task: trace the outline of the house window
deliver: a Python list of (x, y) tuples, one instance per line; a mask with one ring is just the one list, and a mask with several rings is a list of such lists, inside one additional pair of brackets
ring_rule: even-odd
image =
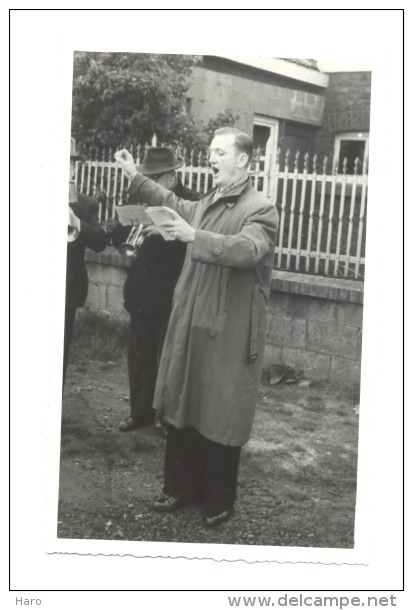
[(264, 191), (271, 198), (274, 187), (273, 180), (276, 163), (276, 150), (278, 139), (278, 120), (273, 118), (255, 115), (254, 119), (253, 134), (253, 140), (254, 156), (250, 168), (257, 182), (257, 189)]
[(338, 162), (338, 173), (344, 173), (344, 160), (347, 159), (346, 170), (346, 174), (354, 174), (355, 164), (356, 159), (358, 158), (359, 162), (357, 170), (357, 174), (361, 174), (364, 163), (368, 156), (369, 135), (365, 133), (348, 133), (346, 134), (338, 134), (335, 138), (334, 165)]
[(254, 116), (253, 136), (253, 144), (254, 150), (260, 149), (260, 156), (265, 156), (270, 152), (271, 147), (276, 146), (278, 138), (278, 120), (257, 115)]

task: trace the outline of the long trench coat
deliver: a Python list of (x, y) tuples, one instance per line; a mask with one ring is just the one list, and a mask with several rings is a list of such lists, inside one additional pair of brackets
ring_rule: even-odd
[(249, 180), (229, 194), (214, 201), (215, 188), (196, 203), (183, 200), (152, 181), (139, 174), (133, 179), (129, 191), (134, 200), (151, 205), (165, 205), (177, 211), (196, 231), (193, 244), (189, 244), (183, 268), (174, 293), (172, 311), (160, 363), (154, 399), (154, 407), (165, 421), (179, 428), (191, 426), (208, 439), (228, 446), (241, 446), (247, 442), (250, 436), (256, 405), (264, 352), (267, 312), (278, 220), (278, 214), (274, 206), (262, 194), (255, 191)]

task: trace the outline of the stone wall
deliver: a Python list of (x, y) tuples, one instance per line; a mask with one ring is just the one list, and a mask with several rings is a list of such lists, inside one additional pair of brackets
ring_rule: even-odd
[(121, 256), (115, 248), (109, 247), (102, 253), (96, 253), (86, 249), (85, 257), (89, 279), (89, 286), (86, 307), (91, 310), (110, 315), (126, 319), (128, 315), (123, 306), (123, 285), (126, 279), (127, 267), (130, 263)]
[(270, 301), (265, 361), (265, 365), (284, 364), (304, 371), (305, 377), (310, 379), (354, 383), (359, 382), (361, 358), (363, 301), (363, 284), (356, 281), (320, 277), (288, 272), (274, 271)]
[(267, 74), (265, 79), (257, 72), (240, 65), (235, 73), (233, 66), (222, 61), (217, 65), (196, 67), (191, 76), (191, 83), (186, 96), (191, 100), (191, 112), (196, 119), (205, 123), (223, 109), (230, 108), (239, 116), (237, 127), (252, 135), (254, 120), (254, 116), (258, 114), (301, 123), (317, 127), (321, 126), (324, 106), (324, 89), (320, 90), (309, 85), (303, 90), (299, 88), (297, 83), (285, 82), (281, 76)]
[[(363, 302), (363, 283), (355, 281), (322, 277), (275, 270), (273, 274), (269, 311), (265, 360), (264, 365), (284, 364), (303, 371), (306, 378), (316, 380), (327, 380), (344, 383), (359, 383), (361, 356)], [(129, 315), (124, 311), (122, 290), (126, 275), (126, 262), (114, 248), (107, 248), (104, 253), (85, 252), (89, 276), (89, 290), (86, 307), (92, 310), (125, 319)]]
[[(280, 127), (278, 146), (284, 150), (286, 145), (293, 146), (294, 153), (297, 149), (303, 154), (316, 152), (319, 159), (333, 159), (335, 138), (337, 134), (354, 132), (370, 133), (370, 123), (371, 72), (338, 72), (329, 74), (329, 83), (326, 89), (295, 81), (244, 66), (232, 64), (221, 59), (208, 58), (202, 64), (194, 69), (191, 78), (191, 83), (187, 93), (194, 119), (205, 123), (223, 109), (230, 108), (240, 116), (236, 126), (252, 135), (255, 114), (279, 119)], [(287, 138), (293, 125), (301, 136), (307, 134), (309, 138), (301, 143)]]

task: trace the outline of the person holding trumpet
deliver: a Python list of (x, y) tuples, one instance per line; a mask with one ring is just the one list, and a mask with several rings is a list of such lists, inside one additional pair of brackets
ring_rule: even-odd
[(134, 200), (152, 206), (167, 206), (175, 218), (163, 224), (162, 229), (187, 246), (186, 258), (174, 294), (171, 314), (159, 368), (153, 406), (168, 425), (164, 469), (163, 495), (154, 502), (153, 509), (162, 512), (172, 512), (192, 503), (202, 502), (205, 510), (205, 526), (213, 527), (225, 522), (231, 517), (234, 507), (241, 448), (250, 437), (258, 393), (264, 353), (267, 312), (278, 223), (277, 209), (263, 194), (256, 191), (247, 173), (254, 146), (250, 136), (235, 128), (222, 128), (216, 131), (210, 146), (209, 162), (213, 172), (214, 188), (194, 204), (179, 197), (137, 172), (130, 154), (127, 150), (116, 152), (115, 157), (130, 182), (129, 193)]
[(71, 137), (70, 148), (69, 202), (66, 277), (65, 321), (64, 338), (63, 385), (65, 380), (69, 351), (77, 307), (83, 307), (86, 300), (88, 289), (88, 277), (84, 259), (85, 248), (87, 247), (97, 252), (103, 251), (107, 244), (107, 235), (99, 223), (99, 204), (96, 199), (78, 192), (74, 181), (75, 173), (75, 163), (79, 160), (84, 161), (85, 157), (77, 153), (75, 139)]
[[(139, 226), (133, 230), (131, 226), (122, 226), (116, 219), (106, 222), (106, 230), (111, 236), (112, 243), (121, 252), (132, 259), (132, 263), (128, 270), (123, 292), (125, 309), (130, 314), (129, 337), (127, 355), (130, 399), (130, 411), (128, 416), (119, 423), (119, 431), (129, 432), (154, 422), (155, 412), (152, 407), (157, 372), (171, 309), (172, 298), (176, 283), (181, 272), (186, 250), (185, 244), (177, 240), (167, 241), (160, 235), (155, 225), (143, 228)], [(137, 166), (137, 170), (178, 197), (197, 202), (199, 194), (183, 185), (175, 171), (184, 164), (184, 160), (177, 157), (174, 150), (168, 147), (154, 147), (147, 150), (141, 164)], [(129, 197), (129, 204), (137, 203), (133, 197)], [(162, 428), (160, 420), (156, 426)]]

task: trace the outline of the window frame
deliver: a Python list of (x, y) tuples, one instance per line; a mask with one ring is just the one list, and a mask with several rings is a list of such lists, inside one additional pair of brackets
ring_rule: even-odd
[[(335, 135), (334, 148), (333, 167), (337, 167), (338, 174), (342, 174), (342, 166), (341, 168), (337, 165), (340, 157), (340, 153), (341, 143), (343, 140), (358, 141), (356, 142), (364, 141), (365, 143), (364, 159), (363, 159), (361, 164), (361, 168), (363, 167), (366, 159), (368, 159), (369, 153), (369, 132), (343, 132)], [(352, 171), (349, 173), (353, 173)]]
[(270, 152), (264, 156), (264, 167), (263, 171), (264, 175), (263, 184), (263, 190), (267, 192), (269, 198), (272, 198), (274, 191), (274, 177), (276, 170), (278, 141), (280, 130), (280, 121), (278, 118), (256, 114), (254, 114), (253, 127), (256, 126), (268, 127), (270, 130), (270, 134), (267, 142), (266, 151)]

